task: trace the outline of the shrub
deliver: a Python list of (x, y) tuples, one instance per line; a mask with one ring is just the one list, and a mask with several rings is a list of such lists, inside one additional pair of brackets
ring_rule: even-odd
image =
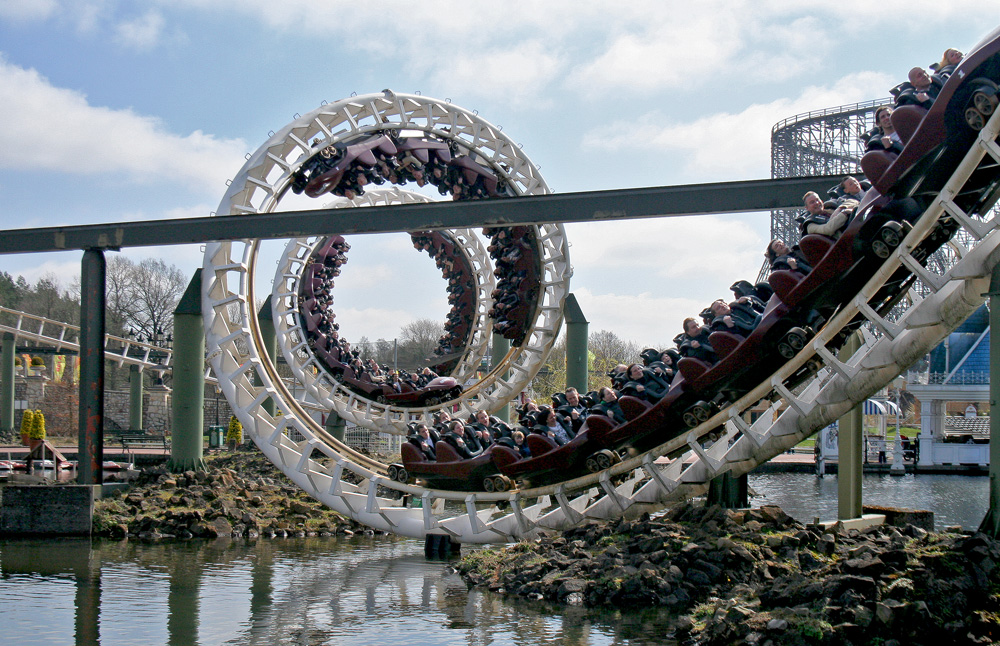
[(31, 359), (31, 367), (41, 367), (45, 365), (42, 357), (38, 356), (33, 356)]
[(226, 436), (226, 442), (240, 444), (242, 443), (242, 433), (243, 429), (242, 425), (235, 416), (231, 416)]
[(29, 409), (23, 411), (20, 428), (20, 432), (24, 434), (30, 434), (32, 427), (33, 423), (34, 411)]
[(45, 420), (43, 412), (40, 410), (35, 410), (33, 415), (31, 428), (29, 432), (29, 439), (41, 440), (45, 439), (46, 435)]

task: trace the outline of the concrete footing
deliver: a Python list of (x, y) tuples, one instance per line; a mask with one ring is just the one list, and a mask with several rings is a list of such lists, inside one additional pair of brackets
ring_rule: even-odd
[(91, 485), (29, 486), (9, 485), (2, 489), (0, 504), (0, 535), (9, 536), (23, 535), (64, 536), (91, 536), (95, 499), (100, 497), (101, 485)]
[(885, 524), (893, 526), (902, 527), (908, 525), (913, 525), (921, 528), (927, 531), (934, 531), (934, 512), (926, 510), (919, 510), (891, 507), (871, 505), (864, 505), (864, 512), (870, 514), (881, 514), (885, 516)]
[(882, 514), (863, 514), (861, 517), (834, 521), (823, 521), (819, 523), (828, 529), (839, 524), (846, 530), (854, 529), (861, 530), (872, 526), (884, 524), (886, 520), (886, 516)]
[(450, 535), (439, 535), (429, 534), (425, 536), (425, 544), (424, 549), (425, 557), (430, 559), (437, 558), (442, 558), (446, 559), (460, 554), (461, 544), (454, 541)]

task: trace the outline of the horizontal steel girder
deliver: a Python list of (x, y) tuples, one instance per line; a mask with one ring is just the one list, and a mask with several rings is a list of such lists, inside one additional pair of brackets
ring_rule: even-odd
[(49, 252), (53, 251), (175, 245), (229, 240), (289, 238), (336, 233), (357, 234), (547, 223), (586, 222), (760, 211), (801, 206), (803, 194), (809, 190), (821, 191), (839, 181), (840, 175), (611, 190), (531, 196), (507, 199), (366, 207), (361, 214), (358, 209), (327, 209), (90, 225), (6, 230), (0, 238), (0, 254)]

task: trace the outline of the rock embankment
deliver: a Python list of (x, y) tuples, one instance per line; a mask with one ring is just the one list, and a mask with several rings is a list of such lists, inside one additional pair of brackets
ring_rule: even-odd
[(94, 535), (108, 538), (177, 539), (231, 537), (255, 538), (367, 533), (372, 531), (336, 513), (308, 496), (285, 477), (259, 453), (238, 452), (206, 460), (208, 470), (171, 474), (162, 466), (141, 471), (134, 487), (97, 502), (93, 527)]
[(917, 527), (874, 526), (861, 531), (799, 524), (777, 507), (737, 511), (686, 504), (658, 518), (586, 525), (557, 535), (498, 549), (485, 549), (466, 555), (457, 568), (470, 586), (483, 586), (504, 594), (576, 605), (618, 607), (663, 606), (677, 613), (674, 638), (685, 644), (882, 644), (978, 644), (1000, 639), (1000, 543), (982, 534), (931, 533)]

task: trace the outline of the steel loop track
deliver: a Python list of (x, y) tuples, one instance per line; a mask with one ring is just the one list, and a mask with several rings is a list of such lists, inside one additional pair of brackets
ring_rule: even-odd
[[(952, 200), (986, 154), (1000, 164), (999, 112), (991, 118), (962, 163), (901, 244), (849, 304), (821, 329), (811, 344), (772, 375), (763, 375), (759, 386), (693, 430), (662, 429), (667, 441), (649, 452), (631, 458), (603, 472), (550, 486), (504, 493), (472, 493), (433, 490), (392, 482), (382, 474), (383, 466), (353, 452), (325, 435), (295, 404), (267, 361), (263, 363), (254, 351), (259, 336), (246, 295), (252, 296), (250, 242), (238, 257), (229, 245), (213, 245), (206, 251), (204, 305), (212, 366), (246, 430), (265, 454), (302, 488), (335, 510), (370, 526), (403, 535), (448, 534), (463, 542), (503, 542), (531, 535), (541, 529), (564, 529), (590, 519), (607, 519), (662, 507), (703, 492), (711, 479), (727, 471), (739, 476), (801, 441), (866, 399), (927, 352), (981, 304), (992, 270), (1000, 261), (1000, 237), (997, 219), (984, 220), (962, 212)], [(953, 218), (977, 240), (949, 270), (937, 274), (922, 267), (910, 254), (944, 216)], [(866, 304), (901, 264), (915, 272), (930, 294), (912, 304), (898, 321), (887, 321)], [(872, 324), (862, 348), (846, 362), (836, 359), (825, 345), (859, 313)], [(809, 360), (819, 361), (823, 367), (808, 381), (791, 391), (784, 382)], [(772, 403), (753, 425), (744, 421), (743, 414), (766, 398)], [(263, 411), (262, 402), (273, 398), (282, 412), (274, 417)], [(400, 505), (403, 493), (421, 501), (420, 507)], [(253, 387), (252, 372), (260, 373), (264, 387)], [(707, 437), (720, 427), (725, 430), (714, 442)]]

